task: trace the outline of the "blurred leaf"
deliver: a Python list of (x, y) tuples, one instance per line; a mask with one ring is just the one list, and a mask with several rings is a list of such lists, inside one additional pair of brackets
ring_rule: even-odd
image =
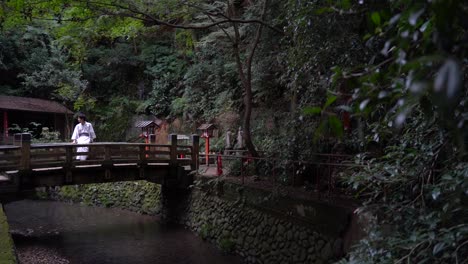
[(424, 13), (424, 9), (421, 9), (417, 11), (412, 13), (409, 18), (408, 20), (411, 26), (412, 25), (416, 25), (418, 18)]
[(445, 89), (446, 94), (449, 99), (454, 97), (460, 89), (462, 82), (462, 75), (460, 67), (455, 60), (449, 58), (441, 67), (438, 72), (435, 79), (434, 84), (434, 90), (437, 92), (441, 92)]
[(341, 8), (345, 9), (349, 9), (351, 8), (351, 4), (350, 0), (342, 0), (341, 3)]
[(320, 114), (322, 111), (323, 110), (319, 107), (307, 107), (303, 108), (303, 114), (309, 115)]
[(436, 244), (433, 248), (433, 255), (437, 255), (439, 252), (445, 248), (445, 244), (444, 242), (440, 242)]
[(336, 101), (337, 98), (338, 97), (333, 95), (328, 97), (326, 102), (323, 108), (324, 109), (325, 109)]
[(440, 193), (441, 193), (439, 188), (437, 187), (438, 188), (434, 188), (432, 191), (432, 196), (433, 200), (437, 200), (438, 196), (439, 198)]
[(370, 101), (370, 99), (366, 99), (362, 101), (359, 105), (359, 110), (363, 111), (366, 107), (367, 105)]
[(352, 112), (352, 108), (350, 106), (346, 105), (342, 105), (338, 106), (334, 109), (339, 110), (340, 110), (351, 113)]
[(332, 8), (328, 7), (322, 7), (324, 8), (320, 8), (316, 10), (315, 9), (315, 14), (320, 15), (325, 13), (329, 13), (335, 11)]
[(336, 136), (341, 137), (343, 136), (343, 125), (341, 121), (335, 116), (330, 116), (329, 119), (329, 124), (332, 131)]
[(376, 26), (380, 26), (381, 24), (381, 18), (379, 13), (378, 12), (374, 12), (371, 14), (371, 18), (373, 22)]

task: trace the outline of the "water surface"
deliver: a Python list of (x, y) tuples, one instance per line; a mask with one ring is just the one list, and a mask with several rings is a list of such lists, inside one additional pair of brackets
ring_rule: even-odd
[(33, 246), (50, 249), (56, 252), (71, 263), (96, 264), (115, 264), (126, 263), (143, 264), (149, 263), (168, 264), (223, 263), (232, 264), (241, 262), (239, 257), (223, 255), (212, 245), (179, 226), (169, 226), (161, 224), (158, 217), (144, 215), (117, 209), (102, 208), (48, 201), (36, 201), (26, 200), (7, 204), (5, 208), (11, 230), (14, 235), (15, 243), (18, 251)]

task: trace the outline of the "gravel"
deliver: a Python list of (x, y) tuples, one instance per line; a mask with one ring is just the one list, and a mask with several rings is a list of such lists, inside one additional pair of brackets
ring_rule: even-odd
[(17, 254), (18, 258), (20, 264), (68, 264), (71, 262), (59, 255), (54, 249), (38, 246), (23, 246), (16, 249)]

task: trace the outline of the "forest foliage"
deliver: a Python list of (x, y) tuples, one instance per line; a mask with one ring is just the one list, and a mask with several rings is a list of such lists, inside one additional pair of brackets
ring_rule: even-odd
[[(231, 1), (175, 0), (153, 1), (74, 1), (70, 0), (38, 1), (3, 1), (0, 6), (0, 93), (54, 99), (73, 109), (88, 112), (102, 140), (125, 140), (124, 132), (134, 114), (150, 114), (163, 118), (183, 120), (189, 133), (200, 123), (220, 120), (222, 116), (234, 113), (240, 117), (222, 129), (235, 131), (242, 124), (240, 116), (246, 112), (248, 100), (254, 108), (251, 127), (253, 144), (268, 154), (280, 155), (282, 159), (312, 159), (315, 152), (344, 152), (355, 155), (356, 163), (366, 165), (363, 169), (348, 171), (343, 176), (351, 194), (364, 204), (357, 212), (366, 219), (367, 235), (342, 262), (359, 263), (462, 263), (468, 259), (468, 168), (467, 164), (468, 78), (468, 4), (461, 0), (395, 0), (259, 1), (237, 0)], [(251, 73), (251, 80), (242, 79)], [(252, 97), (246, 97), (250, 88)]]

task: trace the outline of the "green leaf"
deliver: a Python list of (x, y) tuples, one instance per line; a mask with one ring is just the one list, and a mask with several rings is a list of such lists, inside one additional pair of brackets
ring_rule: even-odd
[(351, 8), (351, 4), (350, 0), (342, 0), (341, 3), (341, 7), (344, 9), (349, 9)]
[(331, 69), (333, 72), (331, 79), (332, 79), (332, 84), (336, 84), (336, 83), (343, 75), (342, 69), (340, 67), (336, 66), (332, 67)]
[(315, 10), (315, 14), (320, 15), (324, 13), (329, 13), (335, 11), (331, 8), (329, 7), (326, 7), (322, 8)]
[(332, 96), (334, 95), (328, 97), (326, 102), (323, 108), (324, 109), (325, 109), (336, 101), (337, 97), (338, 96)]
[(381, 18), (379, 13), (378, 12), (374, 12), (371, 14), (371, 18), (373, 22), (376, 26), (380, 26), (381, 24)]
[(441, 178), (444, 180), (452, 180), (453, 179), (452, 175), (448, 174), (444, 174)]
[(314, 135), (314, 141), (317, 141), (320, 137), (321, 136), (325, 133), (326, 129), (328, 123), (326, 119), (324, 121), (320, 123), (319, 127), (315, 130)]
[(335, 116), (330, 116), (329, 119), (329, 124), (332, 131), (336, 136), (341, 137), (343, 134), (343, 126), (341, 121)]
[(319, 107), (307, 107), (303, 108), (303, 114), (308, 115), (320, 114), (322, 111), (323, 110)]

